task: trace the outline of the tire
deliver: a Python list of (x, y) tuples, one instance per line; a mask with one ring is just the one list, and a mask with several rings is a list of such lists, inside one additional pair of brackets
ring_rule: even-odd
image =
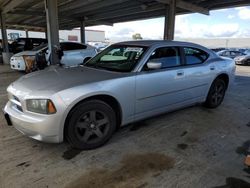
[(82, 65), (83, 64), (85, 64), (89, 59), (90, 61), (91, 57), (86, 57), (83, 61)]
[(101, 101), (97, 100), (92, 100), (81, 103), (74, 108), (69, 114), (67, 122), (65, 126), (65, 135), (67, 140), (72, 147), (83, 150), (89, 149), (93, 149), (101, 146), (105, 144), (112, 136), (115, 130), (116, 126), (116, 118), (115, 113), (111, 107), (107, 104)]
[(208, 93), (206, 100), (204, 104), (205, 107), (211, 108), (215, 108), (219, 106), (222, 102), (224, 98), (226, 90), (226, 84), (224, 80), (219, 78), (217, 78), (212, 84)]

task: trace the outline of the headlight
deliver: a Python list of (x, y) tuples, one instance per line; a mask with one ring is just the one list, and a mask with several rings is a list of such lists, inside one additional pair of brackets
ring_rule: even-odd
[(56, 113), (56, 109), (54, 105), (51, 100), (47, 99), (30, 99), (26, 101), (27, 109), (29, 111), (38, 113), (43, 114), (52, 114)]
[(17, 63), (23, 62), (24, 60), (22, 56), (18, 56), (16, 57), (11, 57), (11, 61)]

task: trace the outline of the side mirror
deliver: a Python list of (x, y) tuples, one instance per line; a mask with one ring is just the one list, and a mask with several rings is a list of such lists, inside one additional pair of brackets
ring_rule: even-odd
[(158, 62), (148, 62), (147, 65), (148, 69), (157, 70), (155, 69), (160, 69), (162, 67), (162, 63)]

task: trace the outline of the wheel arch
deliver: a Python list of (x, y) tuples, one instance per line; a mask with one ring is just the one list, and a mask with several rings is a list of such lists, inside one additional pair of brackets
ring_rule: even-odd
[(214, 80), (215, 81), (217, 79), (221, 79), (225, 82), (226, 86), (226, 90), (228, 88), (229, 82), (229, 75), (225, 73), (222, 73), (218, 75), (217, 76)]
[(63, 137), (65, 140), (65, 128), (69, 120), (69, 118), (70, 114), (75, 107), (82, 103), (93, 100), (99, 100), (106, 103), (107, 104), (114, 110), (116, 117), (116, 123), (117, 127), (115, 128), (119, 128), (122, 122), (122, 109), (120, 104), (116, 98), (110, 95), (106, 94), (95, 94), (97, 95), (90, 96), (79, 101), (71, 107), (67, 114), (67, 115), (65, 119), (63, 127)]
[(88, 60), (92, 58), (91, 56), (87, 56), (85, 57), (84, 58), (82, 64), (83, 62), (83, 64), (87, 62)]

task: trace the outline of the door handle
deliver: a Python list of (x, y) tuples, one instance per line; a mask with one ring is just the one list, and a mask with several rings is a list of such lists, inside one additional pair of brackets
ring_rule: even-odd
[(184, 72), (182, 71), (178, 72), (177, 71), (177, 76), (183, 76), (184, 74)]
[(210, 70), (215, 70), (215, 66), (210, 66)]

